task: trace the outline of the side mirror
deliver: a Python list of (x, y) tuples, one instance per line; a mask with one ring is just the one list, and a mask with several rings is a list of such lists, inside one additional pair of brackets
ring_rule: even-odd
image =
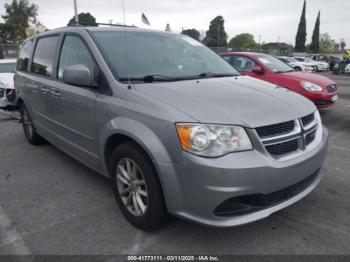
[(259, 66), (255, 66), (252, 68), (252, 72), (258, 74), (263, 74), (264, 72), (264, 70)]
[(85, 87), (94, 87), (92, 81), (92, 77), (90, 71), (87, 66), (81, 64), (77, 64), (75, 65), (70, 65), (64, 68), (63, 75), (63, 81), (68, 84)]

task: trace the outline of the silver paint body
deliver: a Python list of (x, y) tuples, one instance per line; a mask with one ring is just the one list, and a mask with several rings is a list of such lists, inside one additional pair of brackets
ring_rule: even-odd
[[(108, 177), (105, 152), (106, 142), (111, 135), (124, 135), (136, 141), (152, 159), (161, 183), (168, 211), (172, 214), (198, 222), (214, 226), (232, 226), (251, 222), (265, 217), (301, 199), (315, 187), (322, 177), (322, 165), (326, 156), (328, 132), (324, 127), (322, 141), (317, 146), (297, 157), (282, 161), (275, 159), (263, 150), (257, 139), (252, 138), (254, 150), (237, 153), (231, 153), (218, 158), (204, 158), (193, 155), (182, 150), (175, 128), (175, 123), (182, 122), (239, 125), (247, 128), (249, 134), (257, 127), (294, 120), (317, 110), (314, 105), (302, 96), (271, 84), (245, 76), (160, 83), (138, 83), (129, 88), (127, 84), (116, 81), (111, 71), (87, 30), (125, 30), (121, 28), (107, 29), (64, 28), (41, 34), (40, 37), (59, 33), (61, 42), (65, 32), (78, 34), (83, 38), (108, 82), (111, 93), (106, 95), (98, 89), (84, 88), (66, 84), (55, 79), (42, 77), (31, 73), (16, 72), (16, 87), (19, 97), (27, 106), (38, 133), (59, 148), (89, 167)], [(212, 211), (222, 202), (228, 198), (253, 193), (270, 193), (292, 185), (316, 172), (320, 173), (318, 178), (305, 190), (296, 196), (278, 205), (252, 214), (235, 217), (216, 217)], [(142, 29), (125, 29), (138, 31)]]

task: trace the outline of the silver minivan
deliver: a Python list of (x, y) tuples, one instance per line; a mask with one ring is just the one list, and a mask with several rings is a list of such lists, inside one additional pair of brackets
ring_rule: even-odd
[(222, 227), (228, 227), (248, 223), (265, 217), (300, 200), (314, 189), (322, 178), (322, 167), (326, 154), (328, 132), (322, 125), (319, 113), (314, 105), (303, 97), (284, 88), (242, 75), (212, 51), (190, 37), (173, 33), (124, 27), (69, 27), (50, 31), (26, 40), (23, 44), (18, 58), (15, 82), (24, 133), (29, 143), (36, 145), (48, 141), (87, 166), (108, 177), (121, 210), (130, 223), (143, 230), (149, 230), (159, 227), (169, 214), (207, 225)]

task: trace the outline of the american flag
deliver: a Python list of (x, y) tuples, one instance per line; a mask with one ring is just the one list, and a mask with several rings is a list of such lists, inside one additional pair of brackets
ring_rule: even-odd
[(141, 19), (143, 23), (149, 25), (150, 27), (150, 23), (148, 19), (143, 12), (142, 15)]

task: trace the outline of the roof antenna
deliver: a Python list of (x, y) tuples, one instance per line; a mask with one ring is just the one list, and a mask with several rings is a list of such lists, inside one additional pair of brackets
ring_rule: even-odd
[(128, 89), (131, 89), (132, 87), (129, 75), (128, 68), (129, 70), (128, 63), (128, 51), (127, 36), (126, 27), (125, 10), (125, 0), (122, 0), (123, 19), (124, 27), (123, 26), (124, 35), (125, 54), (126, 58), (126, 67), (127, 77), (128, 85)]

